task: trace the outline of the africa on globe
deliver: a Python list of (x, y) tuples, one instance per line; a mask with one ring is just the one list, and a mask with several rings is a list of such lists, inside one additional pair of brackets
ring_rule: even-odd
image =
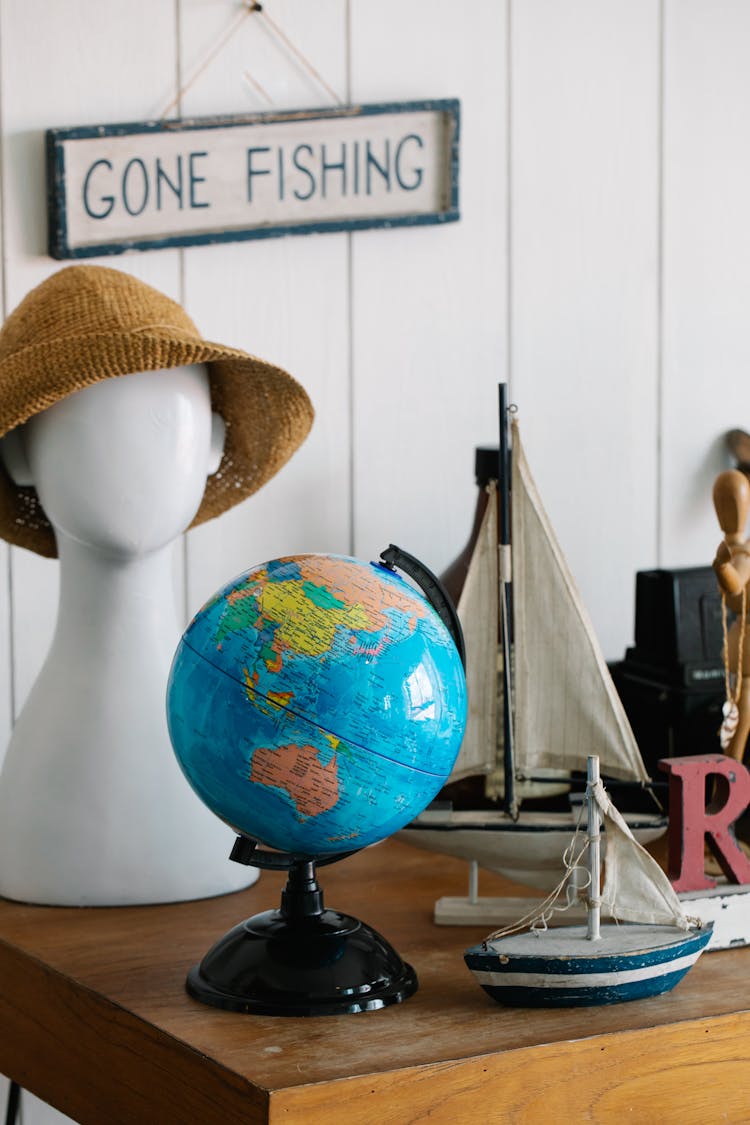
[(318, 858), (366, 846), (395, 833), (430, 803), (448, 776), (458, 753), (466, 722), (466, 687), (461, 660), (449, 630), (424, 596), (389, 567), (342, 556), (307, 554), (278, 559), (253, 568), (226, 585), (198, 613), (185, 632), (174, 659), (167, 692), (168, 723), (173, 746), (184, 775), (203, 802), (236, 831), (281, 851)]

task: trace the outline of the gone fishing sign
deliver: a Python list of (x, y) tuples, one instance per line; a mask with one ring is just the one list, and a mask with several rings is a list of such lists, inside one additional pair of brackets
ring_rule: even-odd
[(49, 254), (56, 259), (79, 258), (150, 249), (339, 230), (443, 223), (458, 219), (459, 101), (441, 100), (238, 116), (57, 129), (47, 131)]

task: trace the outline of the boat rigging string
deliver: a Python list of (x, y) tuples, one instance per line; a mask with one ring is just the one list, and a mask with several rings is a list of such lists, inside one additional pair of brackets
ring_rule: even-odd
[[(563, 913), (587, 898), (591, 880), (590, 872), (582, 862), (589, 845), (588, 837), (582, 838), (581, 828), (585, 806), (582, 802), (579, 811), (573, 837), (566, 848), (562, 858), (564, 874), (554, 889), (539, 903), (535, 903), (534, 907), (513, 924), (499, 928), (485, 938), (483, 943), (484, 947), (496, 939), (527, 930), (540, 933), (547, 930), (549, 921), (555, 913)], [(566, 896), (565, 905), (556, 905), (564, 892)], [(581, 871), (585, 876), (585, 882), (578, 881)]]

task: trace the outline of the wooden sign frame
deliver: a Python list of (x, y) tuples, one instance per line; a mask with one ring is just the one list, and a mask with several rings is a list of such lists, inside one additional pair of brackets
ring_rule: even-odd
[(81, 258), (179, 246), (200, 245), (299, 234), (446, 223), (459, 219), (458, 196), (460, 105), (456, 98), (259, 114), (50, 129), (46, 132), (49, 254), (56, 259)]

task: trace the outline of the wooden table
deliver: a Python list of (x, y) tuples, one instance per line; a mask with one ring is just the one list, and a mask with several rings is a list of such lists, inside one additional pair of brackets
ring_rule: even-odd
[[(378, 928), (417, 970), (421, 988), (408, 1002), (378, 1012), (310, 1019), (257, 1017), (217, 1011), (190, 1000), (183, 990), (185, 974), (222, 933), (244, 917), (277, 905), (282, 877), (266, 872), (253, 889), (216, 899), (170, 906), (106, 909), (41, 908), (0, 901), (0, 1070), (83, 1124), (200, 1125), (267, 1122), (294, 1125), (394, 1125), (556, 1121), (702, 1122), (750, 1120), (750, 947), (705, 955), (674, 992), (666, 997), (596, 1009), (545, 1011), (503, 1009), (489, 1000), (463, 966), (462, 950), (485, 935), (474, 928), (437, 928), (430, 919), (438, 895), (464, 893), (466, 865), (429, 856), (393, 840), (320, 871), (328, 906), (354, 914)], [(494, 879), (483, 891), (497, 894), (502, 884)]]

